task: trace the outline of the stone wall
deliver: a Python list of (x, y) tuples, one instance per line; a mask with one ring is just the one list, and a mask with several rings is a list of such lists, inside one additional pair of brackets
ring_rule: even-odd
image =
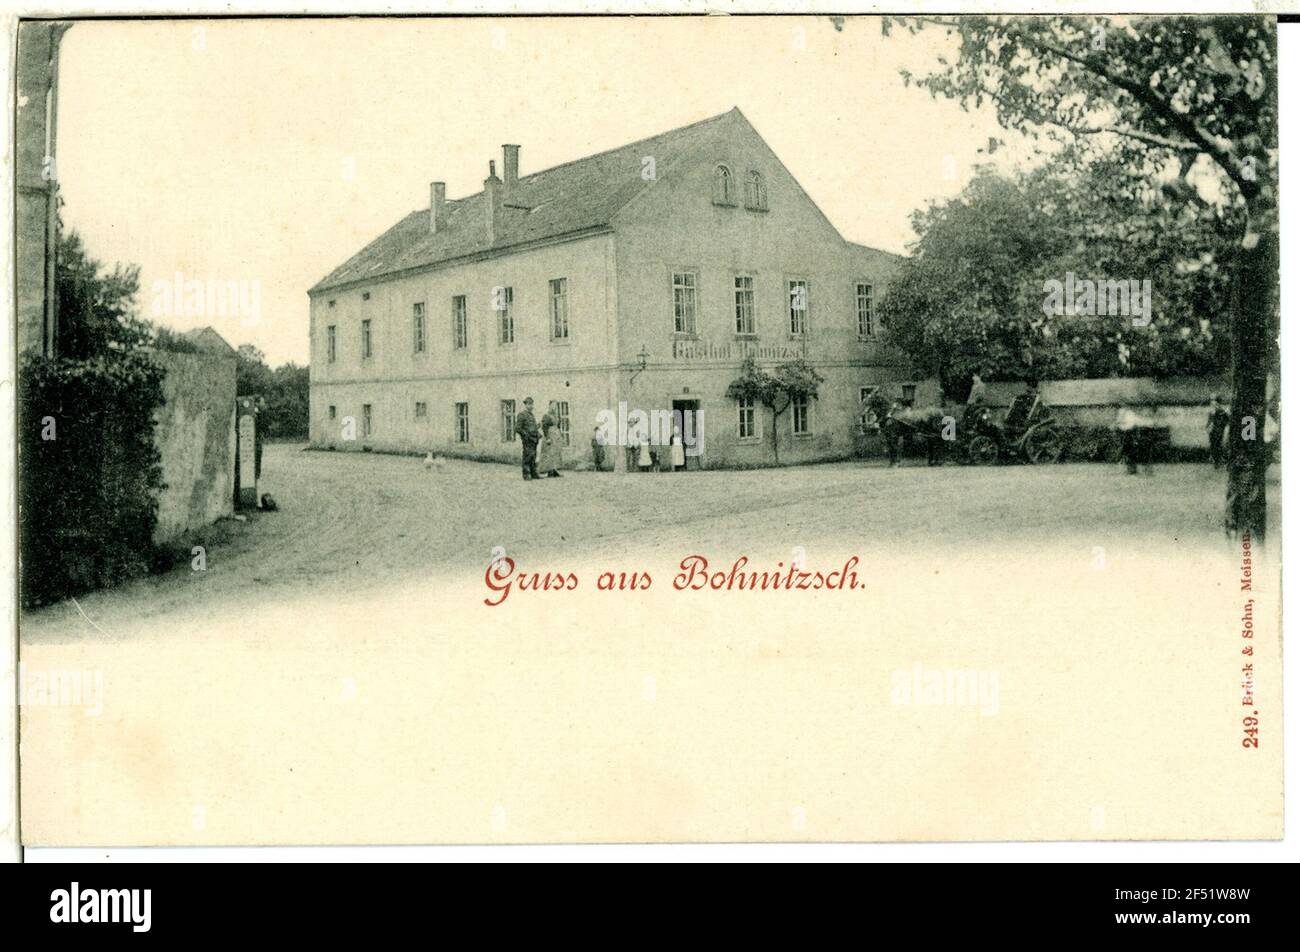
[(158, 412), (155, 440), (162, 457), (163, 475), (166, 486), (160, 496), (155, 541), (165, 542), (233, 513), (233, 486), (236, 445), (234, 413), (236, 389), (235, 358), (218, 355), (157, 352), (152, 356), (168, 370), (164, 383), (165, 404)]

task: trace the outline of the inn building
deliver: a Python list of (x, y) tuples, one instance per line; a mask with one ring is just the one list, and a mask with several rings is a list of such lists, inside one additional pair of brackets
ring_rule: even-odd
[[(481, 193), (448, 200), (443, 182), (431, 183), (429, 208), (412, 212), (310, 289), (310, 439), (318, 447), (443, 454), (514, 462), (520, 453), (513, 422), (526, 396), (533, 396), (538, 419), (549, 407), (560, 422), (566, 464), (589, 459), (593, 428), (603, 420), (674, 410), (700, 442), (689, 468), (761, 465), (772, 462), (772, 418), (764, 407), (728, 399), (726, 389), (749, 354), (769, 368), (794, 357), (807, 358), (825, 378), (817, 398), (790, 406), (775, 422), (782, 464), (848, 456), (864, 399), (873, 387), (899, 394), (910, 379), (904, 359), (887, 344), (874, 309), (899, 258), (844, 239), (737, 108), (724, 114), (606, 152), (521, 177), (519, 145), (504, 145), (500, 178), (492, 161)], [(625, 453), (609, 451), (613, 466), (626, 468)]]

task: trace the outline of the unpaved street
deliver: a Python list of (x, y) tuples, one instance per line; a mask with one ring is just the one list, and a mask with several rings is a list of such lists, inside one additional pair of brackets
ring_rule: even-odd
[[(419, 459), (268, 447), (262, 488), (276, 496), (281, 511), (259, 515), (208, 554), (206, 572), (175, 571), (29, 614), (22, 623), (22, 657), (29, 679), (67, 674), (102, 680), (102, 694), (51, 706), (29, 697), (22, 708), (23, 836), (28, 844), (419, 842), (820, 839), (936, 839), (1184, 837), (1245, 838), (1274, 834), (1279, 822), (1280, 645), (1270, 622), (1255, 643), (1257, 705), (1269, 744), (1256, 753), (1240, 748), (1238, 547), (1218, 532), (1223, 484), (1208, 466), (1163, 466), (1146, 478), (1099, 466), (896, 469), (852, 463), (762, 471), (618, 476), (583, 472), (525, 484), (514, 467), (453, 461), (430, 473)], [(743, 554), (761, 570), (798, 559), (827, 572), (856, 557), (860, 587), (834, 591), (675, 591), (677, 563), (696, 552), (722, 570)], [(576, 591), (513, 591), (499, 607), (486, 607), (484, 572), (498, 547), (524, 572), (574, 573)], [(996, 691), (935, 706), (899, 696), (899, 680), (929, 670), (974, 672)], [(998, 792), (974, 818), (947, 809), (952, 787)], [(600, 571), (650, 573), (649, 590), (598, 591)], [(1255, 617), (1277, 618), (1269, 561), (1258, 561)], [(1222, 829), (1206, 829), (1204, 816), (1233, 817)]]
[[(195, 573), (188, 567), (78, 599), (81, 609), (103, 629), (125, 636), (137, 622), (177, 611), (220, 610), (234, 603), (289, 596), (330, 597), (405, 580), (478, 578), (498, 546), (523, 566), (652, 557), (661, 562), (696, 552), (787, 555), (797, 546), (813, 557), (818, 549), (894, 551), (1008, 543), (1019, 546), (1076, 540), (1079, 545), (1125, 547), (1137, 542), (1218, 546), (1223, 478), (1206, 466), (1161, 466), (1154, 477), (1127, 477), (1117, 466), (1075, 465), (1049, 467), (929, 468), (913, 463), (894, 471), (876, 464), (849, 463), (784, 469), (619, 476), (609, 473), (566, 473), (561, 479), (524, 483), (514, 467), (447, 459), (441, 471), (427, 471), (419, 458), (304, 451), (299, 445), (269, 445), (261, 488), (274, 494), (281, 511), (254, 515), (229, 543), (207, 552), (207, 570)], [(23, 626), (26, 642), (100, 636), (70, 602), (34, 613)]]

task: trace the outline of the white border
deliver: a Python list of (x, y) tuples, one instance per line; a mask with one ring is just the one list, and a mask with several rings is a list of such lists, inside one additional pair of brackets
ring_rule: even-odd
[[(896, 861), (993, 862), (1283, 862), (1297, 859), (1294, 836), (1278, 842), (875, 844), (826, 844), (680, 845), (202, 848), (50, 848), (26, 850), (27, 862), (266, 862), (589, 861), (612, 862)], [(1283, 382), (1300, 378), (1300, 347), (1286, 330), (1286, 318), (1300, 307), (1300, 243), (1290, 240), (1300, 221), (1300, 22), (1279, 28), (1279, 63), (1282, 253), (1283, 288)], [(773, 0), (739, 0), (733, 3), (661, 2), (556, 2), (552, 0), (443, 0), (441, 12), (652, 11), (702, 12), (706, 10), (804, 12), (822, 4)], [(14, 409), (12, 325), (8, 325), (0, 350), (0, 440), (5, 448), (0, 463), (0, 545), (5, 553), (15, 552), (14, 468)], [(0, 859), (13, 861), (16, 806), (14, 723), (17, 708), (6, 705), (0, 720), (0, 781), (4, 787), (0, 811)], [(1126, 0), (1123, 11), (1272, 12), (1300, 9), (1300, 0), (1195, 4), (1188, 0)], [(979, 12), (990, 0), (895, 1), (891, 3), (836, 3), (845, 12), (901, 9)], [(194, 13), (303, 11), (307, 6), (255, 0), (191, 0), (186, 9)], [(12, 321), (12, 203), (6, 201), (0, 225), (0, 254), (4, 255), (6, 279), (0, 292), (0, 312)], [(0, 561), (0, 613), (15, 632), (14, 560)], [(178, 8), (164, 0), (100, 0), (95, 12), (170, 12)], [(1300, 475), (1300, 447), (1283, 440), (1283, 496), (1295, 499)], [(13, 115), (11, 75), (15, 16), (5, 13), (0, 20), (8, 40), (3, 57), (8, 117)], [(1297, 788), (1297, 729), (1285, 733), (1286, 797)], [(353, 12), (419, 12), (414, 4), (354, 1), (345, 8)], [(1295, 674), (1284, 665), (1284, 710), (1300, 711)], [(43, 5), (42, 12), (70, 14), (88, 9), (82, 3), (56, 1)], [(1016, 9), (1062, 11), (1059, 0), (1017, 3)], [(13, 681), (17, 638), (10, 640), (1, 666)], [(1075, 12), (1115, 10), (1115, 3), (1070, 3)], [(1283, 560), (1283, 601), (1289, 600), (1295, 568)], [(1284, 515), (1283, 549), (1292, 552), (1293, 522)], [(0, 136), (0, 154), (11, 156), (9, 118)]]
[(132, 16), (190, 17), (260, 15), (341, 16), (359, 14), (436, 15), (655, 14), (723, 14), (862, 15), (912, 13), (978, 14), (982, 13), (1103, 14), (1205, 14), (1218, 13), (1259, 14), (1300, 12), (1300, 0), (1015, 0), (1005, 3), (994, 0), (740, 0), (440, 0), (436, 3), (416, 0), (316, 0), (309, 2), (282, 0), (130, 0), (49, 0), (23, 4), (23, 17)]

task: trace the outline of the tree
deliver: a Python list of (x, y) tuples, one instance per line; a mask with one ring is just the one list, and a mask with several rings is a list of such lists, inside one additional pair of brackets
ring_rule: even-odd
[[(1055, 379), (1082, 377), (1202, 375), (1222, 373), (1228, 366), (1226, 317), (1230, 292), (1220, 263), (1232, 244), (1220, 217), (1193, 213), (1155, 187), (1139, 194), (1116, 179), (1104, 163), (1093, 163), (1081, 172), (1068, 160), (1059, 158), (1014, 179), (984, 167), (958, 197), (913, 214), (918, 237), (881, 302), (879, 312), (893, 339), (922, 371), (938, 377), (948, 400), (964, 400), (971, 373), (981, 369), (988, 380)], [(1127, 314), (1049, 314), (1044, 311), (1046, 282), (1066, 280), (1068, 274), (1087, 280), (1123, 275), (1145, 275), (1152, 291), (1151, 312), (1136, 319)]]
[(1267, 416), (1267, 378), (1277, 365), (1278, 268), (1276, 22), (1267, 17), (970, 17), (912, 17), (885, 19), (885, 32), (897, 21), (911, 31), (941, 29), (958, 42), (957, 60), (940, 59), (938, 70), (917, 80), (905, 72), (903, 78), (970, 108), (991, 102), (1003, 127), (1071, 146), (1071, 154), (1082, 163), (1106, 157), (1130, 181), (1153, 183), (1190, 206), (1217, 205), (1237, 214), (1239, 242), (1231, 265), (1233, 286), (1231, 316), (1233, 399), (1225, 525), (1229, 531), (1248, 531), (1260, 539), (1265, 533), (1267, 446), (1255, 437)]
[(147, 345), (153, 336), (149, 323), (135, 313), (135, 300), (139, 287), (139, 266), (116, 264), (112, 271), (106, 271), (103, 265), (89, 256), (77, 231), (60, 229), (56, 261), (56, 289), (58, 316), (57, 348), (60, 356), (72, 359), (86, 360), (116, 352), (123, 352)]
[(237, 362), (236, 367), (236, 391), (239, 396), (265, 396), (272, 388), (272, 371), (266, 366), (264, 354), (253, 344), (240, 344), (236, 351)]
[(880, 313), (892, 339), (924, 373), (937, 376), (948, 399), (962, 399), (971, 373), (983, 368), (988, 379), (1021, 379), (1027, 375), (1032, 361), (1029, 356), (1036, 321), (1042, 323), (1041, 291), (1034, 292), (1033, 279), (1071, 243), (1060, 220), (1042, 212), (1027, 188), (985, 169), (958, 198), (913, 214), (913, 226), (919, 236), (881, 302)]
[(801, 358), (781, 363), (771, 372), (762, 369), (751, 355), (742, 362), (739, 376), (729, 384), (725, 395), (732, 400), (752, 400), (768, 408), (771, 413), (771, 430), (774, 461), (779, 464), (777, 419), (799, 397), (817, 398), (819, 385), (825, 380), (809, 362)]

